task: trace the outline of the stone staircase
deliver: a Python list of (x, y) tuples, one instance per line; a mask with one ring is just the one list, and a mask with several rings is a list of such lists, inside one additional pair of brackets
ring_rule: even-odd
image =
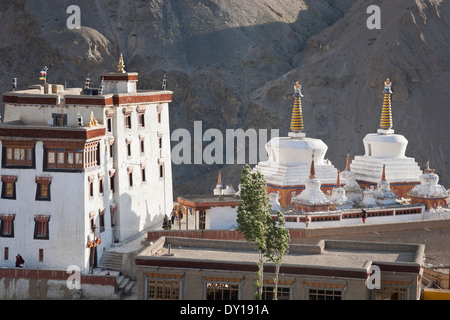
[(99, 268), (106, 270), (106, 269), (116, 271), (121, 271), (122, 269), (122, 264), (123, 256), (121, 252), (108, 251), (104, 251), (106, 252), (103, 252), (102, 257), (99, 264)]
[(104, 274), (107, 269), (111, 275), (116, 276), (116, 288), (118, 293), (122, 299), (133, 298), (131, 297), (135, 296), (137, 287), (135, 282), (125, 275), (121, 274), (122, 266), (122, 253), (118, 252), (110, 251), (105, 251), (102, 256), (101, 260), (98, 267), (94, 270), (94, 274)]

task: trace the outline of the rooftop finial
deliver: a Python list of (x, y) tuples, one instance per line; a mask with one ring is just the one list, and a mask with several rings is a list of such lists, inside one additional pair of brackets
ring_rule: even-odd
[(336, 187), (339, 188), (340, 188), (341, 185), (340, 180), (340, 170), (337, 170), (337, 178)]
[(380, 129), (387, 130), (388, 130), (392, 129), (393, 125), (391, 107), (391, 94), (393, 93), (391, 89), (392, 85), (392, 83), (389, 78), (385, 81), (384, 85), (385, 85), (383, 93), (384, 95), (382, 110), (380, 122)]
[(220, 188), (222, 187), (221, 176), (221, 171), (219, 171), (217, 183), (217, 187), (221, 187)]
[(118, 67), (118, 73), (125, 73), (125, 69), (124, 71), (125, 66), (124, 64), (122, 52), (120, 55)]
[(383, 164), (383, 169), (382, 174), (381, 181), (386, 181), (385, 164), (384, 166)]
[(348, 153), (347, 156), (346, 165), (345, 169), (346, 171), (350, 171), (350, 157)]
[(435, 170), (434, 169), (430, 169), (429, 163), (429, 159), (426, 163), (426, 167), (424, 171), (426, 173), (434, 173)]
[(303, 124), (302, 112), (300, 98), (304, 96), (302, 95), (301, 90), (301, 86), (298, 81), (297, 81), (294, 88), (295, 90), (294, 98), (294, 102), (291, 121), (291, 125), (290, 128), (292, 132), (299, 132), (303, 130), (304, 129)]

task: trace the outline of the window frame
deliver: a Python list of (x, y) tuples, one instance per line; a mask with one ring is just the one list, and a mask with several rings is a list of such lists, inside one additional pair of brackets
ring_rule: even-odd
[[(12, 141), (6, 140), (2, 142), (2, 167), (7, 168), (14, 168), (35, 169), (35, 146), (36, 146), (34, 141)], [(23, 159), (15, 159), (16, 150), (22, 150), (23, 155)]]
[[(183, 275), (171, 274), (149, 273), (145, 273), (145, 300), (182, 300), (183, 282)], [(161, 290), (159, 292), (157, 287), (161, 287)], [(169, 296), (167, 293), (167, 288), (169, 288)], [(162, 284), (162, 286), (158, 286), (158, 284)], [(162, 293), (158, 296), (158, 292)], [(170, 283), (170, 286), (165, 285)], [(170, 299), (165, 299), (168, 297)]]
[(36, 215), (34, 218), (35, 225), (33, 239), (38, 240), (49, 240), (49, 226), (50, 216), (42, 215)]
[[(2, 177), (1, 175), (2, 185), (1, 197), (2, 199), (11, 200), (16, 200), (17, 196), (16, 184), (17, 180), (17, 176), (9, 176), (3, 175)], [(7, 194), (9, 193), (9, 189), (12, 189), (11, 195)]]
[[(343, 282), (328, 282), (318, 280), (320, 281), (305, 281), (305, 288), (306, 300), (340, 300), (344, 300), (344, 297), (347, 284)], [(312, 290), (316, 291), (315, 295), (317, 299), (312, 299), (313, 294)], [(325, 299), (330, 296), (333, 299)], [(335, 299), (333, 298), (339, 296), (339, 299)], [(318, 298), (323, 296), (323, 299)]]
[[(0, 237), (7, 238), (14, 238), (15, 230), (14, 229), (15, 214), (7, 214), (3, 215), (0, 215)], [(5, 229), (8, 229), (7, 232), (5, 232)]]

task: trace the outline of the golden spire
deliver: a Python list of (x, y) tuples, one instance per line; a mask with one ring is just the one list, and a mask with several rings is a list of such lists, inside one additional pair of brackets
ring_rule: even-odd
[(125, 69), (124, 71), (125, 66), (123, 60), (123, 56), (121, 52), (118, 66), (118, 73), (125, 73)]
[(303, 124), (302, 112), (301, 105), (301, 99), (299, 98), (303, 97), (302, 93), (301, 92), (301, 87), (298, 81), (297, 81), (295, 85), (294, 103), (293, 108), (290, 128), (292, 132), (299, 132), (303, 130), (304, 129)]
[(385, 83), (385, 87), (383, 92), (384, 96), (382, 110), (380, 122), (380, 129), (382, 129), (387, 130), (392, 129), (393, 123), (392, 119), (391, 106), (391, 94), (393, 93), (391, 89), (392, 83), (391, 83), (389, 78), (388, 78)]

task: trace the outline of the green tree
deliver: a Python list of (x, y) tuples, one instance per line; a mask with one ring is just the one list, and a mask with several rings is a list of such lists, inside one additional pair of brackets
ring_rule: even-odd
[(262, 300), (263, 278), (263, 272), (264, 258), (267, 248), (267, 235), (268, 219), (271, 219), (270, 213), (271, 207), (268, 196), (266, 192), (266, 182), (264, 176), (259, 172), (253, 171), (249, 165), (245, 165), (242, 170), (240, 182), (241, 184), (240, 195), (241, 200), (237, 210), (237, 220), (238, 226), (237, 230), (243, 234), (246, 240), (254, 245), (258, 251), (258, 269), (257, 274), (258, 278), (256, 285), (258, 289), (257, 298)]
[(275, 285), (274, 292), (274, 300), (277, 300), (278, 281), (278, 277), (281, 264), (284, 256), (288, 251), (289, 247), (290, 237), (289, 230), (285, 228), (285, 219), (283, 214), (277, 209), (277, 221), (271, 218), (267, 220), (267, 228), (266, 247), (266, 251), (264, 255), (269, 261), (275, 263), (275, 277), (274, 281)]

